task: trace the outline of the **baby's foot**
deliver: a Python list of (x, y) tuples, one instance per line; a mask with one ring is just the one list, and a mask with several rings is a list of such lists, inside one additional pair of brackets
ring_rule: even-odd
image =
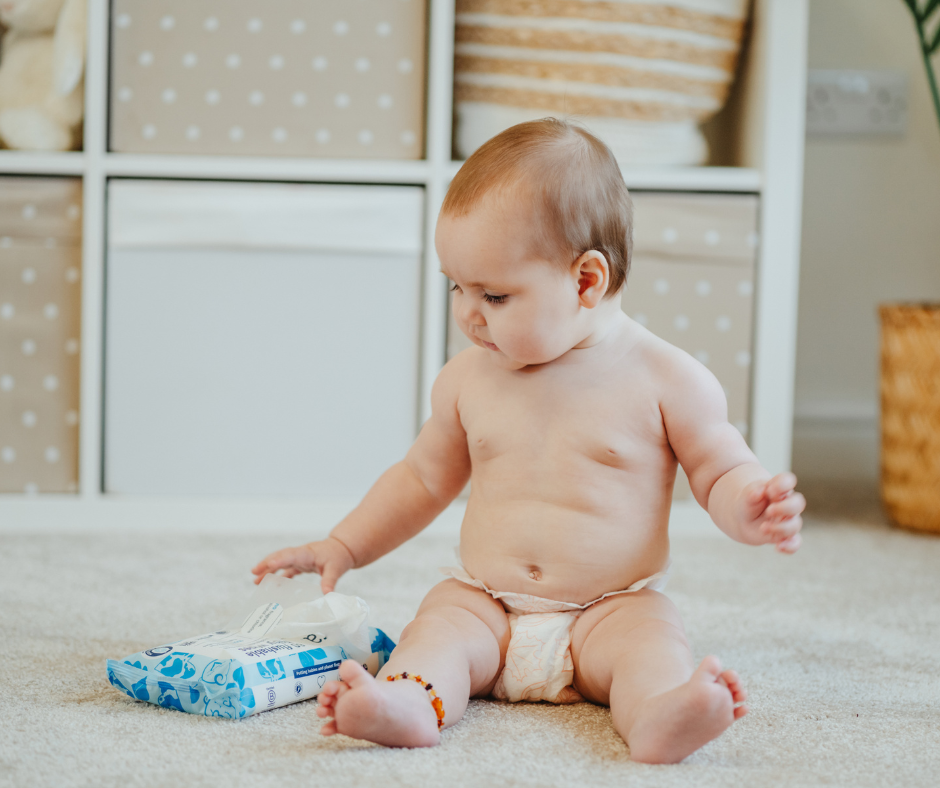
[(732, 670), (723, 671), (718, 657), (710, 656), (704, 659), (687, 683), (665, 693), (648, 699), (644, 702), (627, 738), (633, 760), (648, 763), (677, 763), (722, 733), (735, 721), (747, 714), (747, 707), (741, 704), (746, 700), (747, 694), (736, 672)]
[(388, 682), (375, 679), (354, 661), (344, 661), (340, 667), (340, 681), (327, 683), (318, 697), (320, 704), (316, 712), (321, 718), (332, 717), (321, 729), (321, 734), (328, 736), (338, 733), (388, 746), (407, 747), (435, 746), (439, 741), (437, 718), (426, 690), (415, 682), (407, 680)]

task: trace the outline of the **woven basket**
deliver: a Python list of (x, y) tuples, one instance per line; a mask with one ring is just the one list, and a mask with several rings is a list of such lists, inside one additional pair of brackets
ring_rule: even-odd
[(881, 479), (883, 501), (889, 517), (897, 526), (940, 533), (940, 305), (894, 304), (880, 306), (882, 330), (881, 363), (881, 420), (882, 428)]
[(455, 143), (459, 157), (466, 157), (488, 139), (513, 124), (548, 116), (575, 116), (610, 146), (619, 160), (626, 164), (701, 164), (709, 153), (698, 125), (723, 108), (733, 79), (749, 6), (749, 0), (622, 0), (601, 3), (596, 0), (456, 0), (455, 95), (457, 122)]

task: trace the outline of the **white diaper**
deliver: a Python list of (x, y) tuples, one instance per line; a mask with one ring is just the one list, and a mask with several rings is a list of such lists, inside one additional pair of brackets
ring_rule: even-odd
[(626, 589), (607, 593), (595, 600), (583, 605), (556, 601), (521, 593), (492, 591), (460, 566), (440, 568), (442, 573), (488, 593), (502, 604), (508, 613), (511, 635), (504, 667), (491, 694), (496, 698), (511, 701), (546, 701), (559, 704), (579, 702), (584, 698), (573, 688), (574, 668), (571, 653), (571, 634), (576, 620), (587, 608), (608, 597), (638, 591), (642, 589), (663, 590), (668, 577), (668, 569), (636, 582)]

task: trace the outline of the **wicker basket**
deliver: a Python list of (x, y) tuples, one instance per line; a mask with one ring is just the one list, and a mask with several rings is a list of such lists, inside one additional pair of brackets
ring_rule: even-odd
[(897, 526), (940, 533), (940, 305), (891, 304), (880, 306), (882, 329), (881, 364), (881, 420), (882, 428), (881, 479), (883, 501), (889, 517)]
[(548, 116), (574, 116), (608, 144), (622, 164), (703, 164), (709, 151), (698, 125), (716, 114), (725, 103), (735, 71), (750, 4), (749, 0), (621, 0), (609, 3), (591, 0), (456, 0), (455, 83), (456, 147), (459, 158), (467, 157), (483, 142), (511, 125)]

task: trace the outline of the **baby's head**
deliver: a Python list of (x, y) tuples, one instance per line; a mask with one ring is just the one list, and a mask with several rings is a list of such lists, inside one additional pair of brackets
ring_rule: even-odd
[(619, 308), (617, 297), (625, 283), (632, 255), (632, 203), (619, 168), (609, 148), (585, 130), (565, 121), (547, 119), (517, 125), (492, 138), (471, 156), (456, 175), (445, 198), (437, 226), (436, 245), (443, 272), (454, 281), (453, 314), (460, 329), (477, 345), (488, 349), (499, 365), (514, 369), (553, 360), (593, 335), (600, 320)]

